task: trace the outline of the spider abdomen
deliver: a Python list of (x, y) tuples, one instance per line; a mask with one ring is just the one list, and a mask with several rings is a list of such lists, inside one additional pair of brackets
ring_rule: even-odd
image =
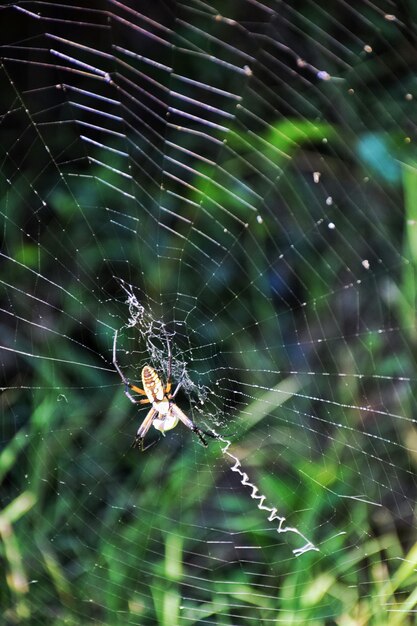
[(142, 380), (143, 388), (148, 398), (151, 403), (157, 402), (161, 402), (165, 396), (164, 388), (162, 383), (158, 375), (152, 367), (145, 365), (142, 370)]

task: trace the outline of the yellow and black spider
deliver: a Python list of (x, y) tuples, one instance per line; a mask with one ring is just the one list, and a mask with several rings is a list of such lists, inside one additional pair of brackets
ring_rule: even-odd
[[(172, 355), (168, 341), (168, 370), (167, 383), (165, 387), (155, 369), (148, 365), (144, 366), (141, 374), (143, 389), (131, 384), (124, 375), (117, 361), (117, 341), (118, 333), (116, 329), (113, 344), (113, 364), (125, 386), (125, 394), (133, 404), (151, 404), (151, 407), (139, 428), (132, 446), (137, 447), (144, 451), (143, 445), (144, 439), (151, 425), (152, 425), (164, 435), (166, 431), (174, 428), (180, 420), (193, 432), (197, 435), (204, 446), (208, 445), (203, 435), (218, 438), (215, 434), (201, 429), (189, 418), (185, 415), (173, 401), (181, 386), (181, 380), (171, 394), (171, 377)], [(132, 396), (130, 390), (139, 394), (147, 397), (139, 400)]]

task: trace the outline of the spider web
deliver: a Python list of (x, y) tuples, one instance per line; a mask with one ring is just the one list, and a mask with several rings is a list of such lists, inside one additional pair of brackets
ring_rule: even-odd
[[(319, 2), (117, 2), (92, 3), (21, 2), (2, 6), (0, 145), (3, 233), (1, 251), (2, 481), (1, 554), (4, 564), (2, 603), (6, 619), (57, 624), (297, 624), (410, 623), (415, 604), (416, 522), (415, 345), (416, 196), (413, 56), (415, 52), (414, 16), (405, 3), (339, 1), (324, 9)], [(112, 362), (113, 338), (118, 330), (117, 361), (128, 379), (140, 385), (142, 367), (149, 363), (166, 383), (172, 351), (172, 385), (182, 384), (175, 402), (196, 424), (220, 436), (205, 448), (181, 423), (162, 438), (151, 428), (144, 454), (130, 447), (146, 411), (129, 403)]]

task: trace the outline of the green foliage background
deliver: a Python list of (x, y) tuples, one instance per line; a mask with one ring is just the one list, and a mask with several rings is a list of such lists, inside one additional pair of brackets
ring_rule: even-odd
[[(79, 127), (63, 124), (49, 133), (47, 142), (60, 157), (58, 169), (33, 133), (43, 118), (9, 114), (36, 79), (23, 72), (15, 76), (6, 58), (2, 67), (2, 139), (3, 297), (1, 325), (3, 369), (0, 537), (0, 602), (6, 624), (125, 625), (226, 624), (392, 625), (415, 624), (417, 547), (414, 501), (416, 496), (415, 371), (416, 328), (417, 188), (414, 111), (415, 81), (410, 55), (415, 53), (413, 8), (403, 10), (400, 29), (382, 18), (374, 25), (374, 53), (366, 55), (335, 27), (347, 18), (340, 4), (318, 14), (310, 2), (299, 2), (295, 8), (306, 29), (301, 42), (320, 42), (321, 30), (350, 48), (359, 60), (340, 81), (324, 81), (314, 91), (298, 94), (279, 111), (270, 111), (264, 95), (256, 112), (267, 123), (248, 135), (239, 124), (230, 127), (228, 158), (220, 165), (233, 176), (233, 185), (221, 169), (200, 162), (190, 180), (189, 202), (181, 216), (227, 248), (231, 239), (219, 236), (218, 223), (233, 234), (234, 253), (223, 263), (224, 250), (196, 239), (183, 220), (169, 222), (175, 233), (158, 227), (158, 198), (152, 177), (135, 169), (141, 206), (140, 236), (110, 226), (110, 219), (131, 205), (121, 205), (117, 170), (124, 167), (115, 142), (111, 165), (80, 158)], [(133, 283), (152, 305), (154, 314), (170, 324), (174, 307), (179, 321), (179, 293), (198, 294), (198, 304), (186, 317), (190, 335), (178, 333), (177, 356), (186, 345), (198, 357), (190, 372), (206, 385), (220, 384), (221, 398), (213, 400), (221, 432), (230, 437), (247, 471), (272, 503), (281, 503), (290, 521), (294, 511), (298, 528), (309, 529), (321, 551), (284, 560), (287, 541), (270, 528), (231, 473), (217, 442), (205, 450), (185, 431), (140, 456), (128, 448), (138, 420), (111, 365), (112, 329), (125, 325), (128, 314), (125, 295), (116, 276)], [(202, 554), (202, 543), (214, 527), (241, 535), (240, 543), (261, 548), (250, 553), (251, 567), (243, 566), (233, 552)], [(325, 217), (311, 171), (320, 171), (329, 197), (337, 199), (329, 213), (337, 226), (334, 235), (312, 227)], [(263, 198), (268, 191), (264, 182), (274, 180), (274, 191), (259, 222), (245, 211), (244, 202), (252, 202), (247, 183)], [(298, 417), (294, 422), (270, 422), (279, 413), (283, 396), (271, 391), (278, 385)], [(380, 509), (358, 499), (342, 501), (338, 493), (358, 494), (365, 484)], [(138, 361), (124, 363), (137, 378), (146, 354), (136, 345)], [(16, 16), (3, 42), (23, 40)], [(252, 385), (263, 387), (240, 403), (233, 394)], [(79, 174), (66, 187), (58, 177), (70, 167)], [(354, 8), (360, 25), (370, 18), (366, 4)], [(225, 3), (223, 14), (242, 18), (234, 3)], [(200, 154), (199, 138), (191, 138), (185, 147)], [(228, 561), (225, 567), (213, 570), (210, 556)], [(288, 265), (278, 264), (278, 251), (288, 252)], [(292, 376), (292, 369), (315, 372), (315, 376)], [(239, 227), (221, 207), (242, 218)], [(194, 208), (204, 196), (207, 213)], [(178, 254), (178, 231), (186, 241)], [(307, 348), (309, 337), (325, 339)], [(330, 380), (322, 372), (342, 374)], [(277, 383), (276, 371), (287, 372)]]

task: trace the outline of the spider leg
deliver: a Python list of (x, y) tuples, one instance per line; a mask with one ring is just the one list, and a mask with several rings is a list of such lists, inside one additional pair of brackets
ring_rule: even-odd
[(203, 435), (209, 436), (215, 439), (219, 437), (212, 432), (203, 430), (197, 426), (194, 422), (184, 414), (175, 403), (171, 403), (170, 410), (173, 415), (183, 422), (183, 424), (189, 428), (193, 432), (197, 435), (204, 446), (207, 447), (208, 445)]
[(144, 452), (153, 446), (157, 443), (158, 443), (159, 439), (157, 439), (153, 441), (145, 447), (144, 448), (143, 441), (145, 440), (141, 440), (141, 445), (139, 442), (139, 445), (134, 445), (136, 444), (136, 440), (133, 442), (131, 447), (139, 447), (141, 452)]
[(113, 345), (113, 355), (112, 362), (115, 368), (123, 382), (127, 385), (129, 384), (118, 364), (117, 357), (117, 344), (118, 330), (116, 330), (114, 334)]
[[(167, 334), (166, 338), (168, 357), (167, 381), (165, 393), (169, 394), (172, 387), (171, 379), (172, 371), (172, 355), (171, 344)], [(181, 387), (182, 383), (181, 384), (181, 380), (177, 385), (174, 391), (170, 396), (170, 398), (174, 398)]]
[[(171, 379), (172, 371), (172, 353), (171, 344), (168, 335), (166, 335), (167, 350), (168, 356), (167, 382), (165, 392), (168, 396), (172, 387)], [(174, 391), (169, 397), (171, 399), (175, 398), (175, 397), (182, 385), (181, 379)], [(185, 366), (184, 369), (185, 372)]]
[(128, 383), (128, 386), (136, 393), (143, 395), (147, 395), (145, 391), (144, 390), (140, 388), (135, 385)]
[(175, 397), (182, 385), (182, 384), (181, 380), (177, 385), (174, 391), (170, 396), (171, 399), (174, 399)]
[(179, 382), (176, 387), (174, 391), (170, 396), (170, 399), (174, 399), (182, 385), (182, 378), (185, 372), (186, 367), (184, 363), (183, 373)]
[(131, 384), (125, 376), (122, 371), (118, 363), (117, 358), (117, 344), (118, 330), (116, 330), (114, 335), (113, 346), (113, 355), (112, 362), (116, 370), (123, 382), (125, 386), (124, 392), (127, 397), (133, 404), (142, 403), (142, 401), (137, 399), (132, 396), (129, 390), (131, 389), (138, 393), (142, 395), (146, 395), (146, 393), (141, 389)]
[(129, 389), (133, 388), (133, 384), (132, 386), (129, 382), (126, 382), (124, 392), (128, 399), (134, 404), (142, 404), (147, 403), (150, 401), (146, 399), (142, 400), (139, 400), (135, 398), (130, 394)]
[(167, 347), (168, 355), (168, 359), (167, 380), (167, 386), (170, 385), (172, 370), (172, 354), (171, 345), (167, 334), (166, 336)]
[(145, 418), (142, 423), (138, 429), (135, 439), (131, 447), (137, 447), (144, 451), (143, 442), (146, 435), (154, 419), (158, 412), (152, 407), (147, 414)]

